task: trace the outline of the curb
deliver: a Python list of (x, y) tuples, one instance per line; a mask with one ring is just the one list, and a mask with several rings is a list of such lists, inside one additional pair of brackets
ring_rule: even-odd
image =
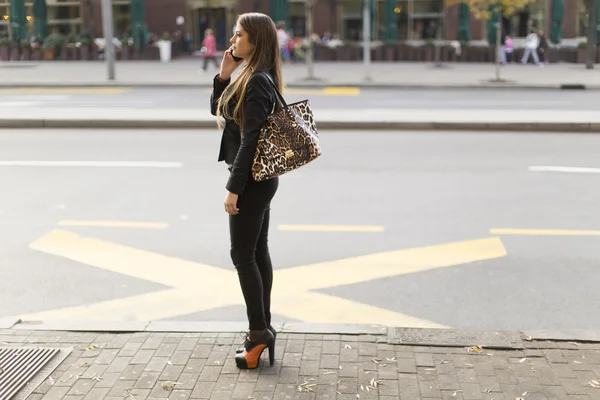
[[(391, 327), (380, 325), (309, 323), (277, 323), (273, 324), (279, 333), (299, 334), (353, 335), (357, 336), (366, 335), (383, 337), (378, 341), (396, 345), (446, 347), (462, 347), (479, 346), (483, 348), (508, 349), (521, 349), (529, 347), (544, 347), (543, 342), (558, 342), (569, 341), (587, 343), (600, 343), (600, 330), (532, 330), (519, 332), (515, 331), (494, 331), (416, 328)], [(4, 322), (3, 329), (34, 331), (102, 332), (107, 333), (123, 333), (146, 332), (152, 333), (165, 332), (213, 333), (238, 333), (247, 330), (247, 322), (209, 321), (123, 321), (119, 322), (103, 321), (23, 321), (17, 318), (4, 318), (0, 322)]]
[[(402, 84), (349, 82), (341, 83), (321, 83), (292, 81), (286, 84), (286, 88), (299, 89), (316, 89), (346, 87), (353, 87), (363, 89), (390, 90), (499, 90), (508, 90), (600, 90), (600, 85), (570, 84), (545, 84), (535, 85), (487, 82), (468, 84)], [(114, 88), (118, 87), (158, 89), (182, 89), (186, 88), (211, 89), (212, 83), (177, 83), (125, 82), (93, 82), (71, 83), (34, 83), (30, 82), (0, 83), (0, 88), (4, 89), (35, 88)]]
[[(322, 121), (318, 123), (319, 130), (344, 130), (417, 131), (498, 131), (533, 132), (557, 132), (600, 133), (600, 122), (422, 122), (400, 121)], [(18, 119), (2, 118), (0, 122), (0, 128), (25, 129), (130, 129), (217, 129), (216, 121), (209, 120), (194, 120), (190, 119), (170, 120), (137, 120), (133, 119), (123, 120), (112, 119), (94, 120), (60, 119)]]

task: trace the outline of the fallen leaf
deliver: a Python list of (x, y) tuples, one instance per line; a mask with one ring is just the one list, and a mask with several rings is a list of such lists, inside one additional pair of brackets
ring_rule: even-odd
[(167, 364), (172, 366), (173, 365), (171, 361), (167, 361)]
[(597, 389), (600, 389), (600, 382), (599, 382), (595, 380), (591, 380), (589, 383), (590, 386)]
[(530, 336), (528, 336), (524, 338), (526, 341), (531, 341), (534, 339)]
[(364, 391), (364, 386), (362, 385), (360, 385), (361, 390)]
[(176, 382), (166, 381), (168, 382), (163, 382), (161, 385), (164, 390), (171, 390), (173, 389), (175, 385), (179, 384), (180, 383)]
[(531, 392), (527, 391), (522, 394), (523, 398), (526, 398), (530, 393)]
[(94, 344), (90, 344), (92, 345), (88, 345), (86, 348), (86, 350), (94, 350), (98, 348), (98, 346)]
[(526, 361), (528, 359), (526, 358), (521, 358), (523, 359), (519, 360), (519, 363), (522, 363)]
[(395, 357), (391, 358), (386, 358), (387, 361), (392, 362), (396, 361)]
[(360, 394), (357, 394), (356, 397), (359, 398), (360, 398)]
[(467, 348), (468, 352), (472, 352), (481, 353), (483, 350), (484, 349), (480, 346), (473, 346), (471, 347)]
[(322, 373), (325, 375), (333, 374), (336, 372), (332, 371), (326, 371)]
[(446, 360), (442, 360), (441, 363), (442, 364), (446, 364), (450, 362), (451, 361)]
[(574, 363), (577, 364), (582, 364), (582, 362), (575, 360), (574, 359)]
[(474, 365), (475, 364), (465, 363), (466, 367), (467, 366), (473, 367)]
[(566, 343), (572, 344), (578, 346), (580, 346), (580, 343), (574, 342), (568, 342)]
[(350, 345), (346, 344), (344, 345), (345, 349), (352, 349), (352, 347)]
[(372, 360), (374, 363), (379, 364), (382, 359), (373, 358)]

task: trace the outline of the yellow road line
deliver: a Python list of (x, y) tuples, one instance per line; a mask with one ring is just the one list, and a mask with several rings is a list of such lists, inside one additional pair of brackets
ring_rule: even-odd
[(155, 229), (165, 229), (169, 226), (167, 223), (149, 222), (118, 221), (84, 221), (67, 220), (59, 222), (59, 226), (84, 227), (100, 227), (123, 228), (132, 228)]
[(130, 91), (132, 88), (123, 87), (105, 88), (101, 87), (97, 88), (46, 88), (42, 87), (36, 88), (32, 87), (30, 88), (22, 88), (0, 89), (0, 93), (7, 94), (121, 94)]
[(286, 231), (304, 231), (327, 232), (383, 232), (385, 227), (381, 226), (363, 226), (341, 225), (279, 225), (279, 230)]
[(334, 95), (338, 96), (340, 95), (349, 96), (358, 96), (360, 93), (360, 89), (356, 87), (325, 87), (322, 92), (326, 95)]
[(558, 236), (600, 236), (600, 231), (588, 230), (575, 230), (553, 229), (515, 229), (498, 228), (494, 229), (490, 229), (490, 233), (500, 235), (544, 235), (549, 236), (553, 235)]

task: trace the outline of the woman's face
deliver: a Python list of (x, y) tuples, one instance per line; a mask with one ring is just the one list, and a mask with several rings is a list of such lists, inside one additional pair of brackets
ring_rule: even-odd
[(243, 58), (244, 60), (248, 60), (254, 52), (254, 46), (250, 43), (248, 35), (243, 29), (240, 24), (236, 24), (236, 31), (230, 41), (233, 46), (233, 55), (237, 57)]

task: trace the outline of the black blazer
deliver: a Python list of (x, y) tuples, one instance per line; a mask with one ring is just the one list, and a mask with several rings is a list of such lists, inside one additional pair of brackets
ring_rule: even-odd
[[(251, 169), (258, 142), (259, 133), (267, 118), (273, 111), (276, 100), (272, 82), (262, 73), (255, 73), (249, 80), (246, 89), (244, 105), (244, 119), (243, 126), (240, 133), (240, 127), (233, 119), (226, 119), (221, 141), (220, 151), (218, 161), (223, 161), (232, 166), (229, 179), (226, 186), (229, 192), (240, 195), (243, 193), (245, 185), (251, 174)], [(214, 79), (211, 97), (211, 113), (216, 116), (219, 99), (231, 80), (222, 83), (216, 75)], [(235, 104), (233, 101), (229, 110), (233, 110)]]

